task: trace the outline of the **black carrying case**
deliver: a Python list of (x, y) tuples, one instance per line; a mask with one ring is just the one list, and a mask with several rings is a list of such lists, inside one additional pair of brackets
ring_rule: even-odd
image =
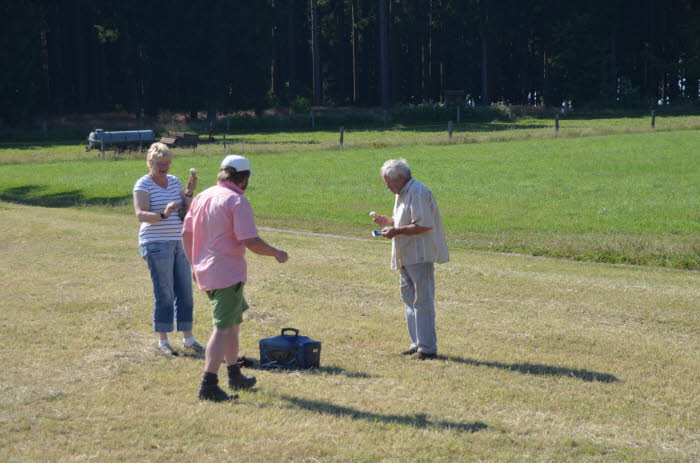
[[(259, 342), (260, 356), (260, 368), (278, 368), (301, 369), (318, 368), (320, 364), (321, 343), (304, 336), (299, 336), (299, 330), (292, 328), (283, 328), (280, 335), (274, 337), (261, 339)], [(284, 333), (289, 331), (294, 333), (292, 336)]]

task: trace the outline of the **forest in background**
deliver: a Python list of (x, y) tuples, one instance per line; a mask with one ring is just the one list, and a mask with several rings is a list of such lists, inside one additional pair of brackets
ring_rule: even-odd
[(463, 104), (486, 105), (496, 102), (538, 106), (611, 107), (635, 108), (698, 103), (700, 72), (700, 2), (694, 0), (601, 0), (578, 1), (528, 0), (221, 0), (200, 1), (0, 0), (3, 25), (0, 29), (0, 125), (29, 125), (37, 115), (120, 110), (149, 115), (171, 110), (195, 115), (205, 110), (211, 119), (218, 113), (286, 106), (302, 112), (312, 106), (386, 107), (442, 100), (445, 90), (464, 90)]

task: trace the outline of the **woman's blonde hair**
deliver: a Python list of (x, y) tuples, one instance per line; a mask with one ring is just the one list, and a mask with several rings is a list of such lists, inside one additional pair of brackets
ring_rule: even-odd
[(163, 159), (161, 158), (172, 159), (172, 154), (168, 146), (163, 143), (157, 142), (151, 145), (148, 151), (147, 156), (147, 164), (150, 168), (151, 164), (151, 161), (155, 158)]

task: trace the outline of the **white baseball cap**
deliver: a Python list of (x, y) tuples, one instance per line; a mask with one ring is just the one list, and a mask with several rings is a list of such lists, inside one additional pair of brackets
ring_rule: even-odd
[(229, 167), (234, 168), (237, 172), (246, 171), (250, 171), (251, 176), (253, 172), (250, 167), (250, 163), (248, 159), (242, 156), (233, 154), (225, 157), (221, 164), (221, 167)]

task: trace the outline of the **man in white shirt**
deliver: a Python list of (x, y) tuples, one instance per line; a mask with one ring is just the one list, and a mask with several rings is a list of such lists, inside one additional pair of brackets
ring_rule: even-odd
[(449, 262), (449, 257), (441, 217), (436, 201), (429, 189), (412, 177), (410, 168), (404, 159), (386, 161), (381, 169), (381, 175), (388, 188), (396, 197), (392, 217), (381, 215), (374, 215), (374, 222), (385, 227), (382, 231), (383, 236), (392, 240), (392, 257), (391, 268), (400, 270), (401, 275), (400, 284), (401, 295), (405, 305), (407, 325), (411, 343), (410, 347), (400, 353), (414, 359), (432, 359), (437, 357), (437, 341), (435, 323), (434, 297), (435, 293), (434, 276), (434, 264)]

